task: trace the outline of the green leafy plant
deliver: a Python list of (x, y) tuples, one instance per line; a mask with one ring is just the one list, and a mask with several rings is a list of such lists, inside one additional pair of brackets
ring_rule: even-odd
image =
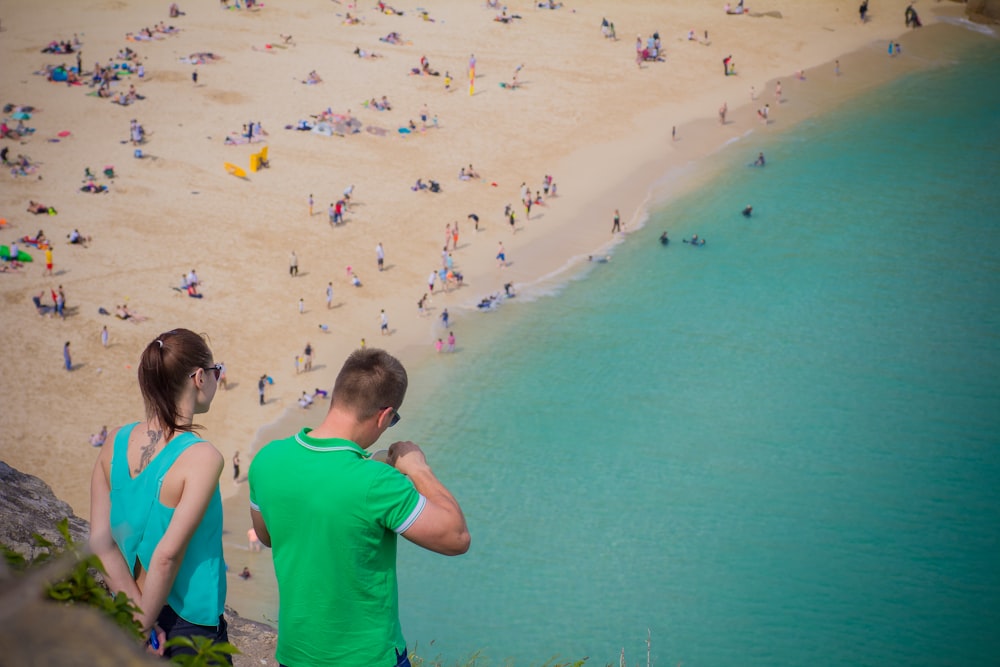
[[(95, 576), (95, 572), (106, 575), (106, 570), (98, 557), (85, 551), (70, 535), (68, 518), (64, 518), (55, 526), (65, 542), (65, 548), (61, 550), (51, 541), (36, 533), (32, 536), (36, 547), (43, 550), (29, 563), (24, 556), (5, 545), (1, 545), (6, 563), (13, 571), (22, 572), (65, 555), (68, 560), (73, 561), (71, 569), (61, 577), (45, 584), (44, 597), (66, 605), (81, 604), (96, 608), (108, 616), (130, 636), (136, 639), (143, 639), (142, 629), (134, 616), (141, 610), (122, 592), (111, 595), (104, 584)], [(232, 644), (221, 642), (217, 643), (205, 637), (176, 637), (167, 642), (167, 647), (186, 647), (194, 651), (195, 655), (180, 655), (171, 657), (171, 663), (183, 667), (229, 667), (228, 656), (240, 652)]]
[(192, 655), (188, 654), (176, 655), (171, 658), (172, 663), (181, 667), (228, 667), (230, 663), (228, 657), (239, 652), (238, 648), (227, 642), (217, 642), (202, 636), (178, 637), (169, 640), (166, 644), (167, 648), (186, 648), (196, 652)]
[(111, 596), (103, 585), (94, 575), (94, 571), (105, 574), (102, 562), (94, 555), (85, 555), (77, 543), (69, 533), (68, 518), (64, 518), (55, 526), (67, 545), (63, 551), (59, 550), (54, 543), (36, 532), (32, 536), (36, 547), (42, 549), (30, 564), (25, 557), (8, 546), (3, 544), (4, 560), (12, 570), (21, 572), (53, 560), (67, 551), (75, 562), (69, 572), (61, 578), (46, 583), (43, 593), (49, 599), (66, 604), (75, 604), (79, 603), (98, 608), (132, 636), (141, 637), (141, 629), (133, 616), (138, 610), (135, 604), (122, 593)]

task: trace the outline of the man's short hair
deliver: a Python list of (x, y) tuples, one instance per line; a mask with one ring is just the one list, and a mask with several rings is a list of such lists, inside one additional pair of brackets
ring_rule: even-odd
[(352, 410), (359, 421), (367, 420), (386, 407), (399, 408), (404, 398), (408, 384), (407, 374), (400, 361), (385, 351), (377, 348), (356, 349), (346, 360), (335, 381), (331, 406), (335, 405)]

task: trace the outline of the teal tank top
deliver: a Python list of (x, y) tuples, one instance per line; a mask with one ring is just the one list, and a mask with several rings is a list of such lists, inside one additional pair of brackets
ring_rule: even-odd
[[(110, 521), (112, 534), (130, 570), (134, 572), (136, 560), (147, 570), (154, 550), (166, 531), (175, 509), (164, 506), (159, 500), (163, 479), (177, 458), (190, 446), (202, 440), (192, 433), (184, 432), (177, 435), (161, 450), (138, 476), (132, 477), (127, 457), (128, 439), (137, 422), (121, 428), (115, 438), (110, 473)], [(221, 539), (223, 524), (221, 496), (218, 484), (204, 515), (189, 543), (173, 585), (166, 601), (182, 619), (198, 625), (216, 626), (223, 611), (227, 586)]]

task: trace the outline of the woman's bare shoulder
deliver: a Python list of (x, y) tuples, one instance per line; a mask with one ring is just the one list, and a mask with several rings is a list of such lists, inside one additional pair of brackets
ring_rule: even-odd
[(212, 443), (206, 440), (201, 440), (191, 445), (179, 458), (178, 463), (188, 468), (196, 468), (207, 467), (211, 469), (217, 467), (220, 472), (224, 464), (224, 459), (222, 455)]

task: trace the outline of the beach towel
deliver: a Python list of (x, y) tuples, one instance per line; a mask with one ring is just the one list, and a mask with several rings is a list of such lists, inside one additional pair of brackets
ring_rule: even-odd
[(330, 124), (323, 122), (317, 124), (310, 130), (314, 133), (319, 134), (325, 136), (333, 136), (333, 128)]

